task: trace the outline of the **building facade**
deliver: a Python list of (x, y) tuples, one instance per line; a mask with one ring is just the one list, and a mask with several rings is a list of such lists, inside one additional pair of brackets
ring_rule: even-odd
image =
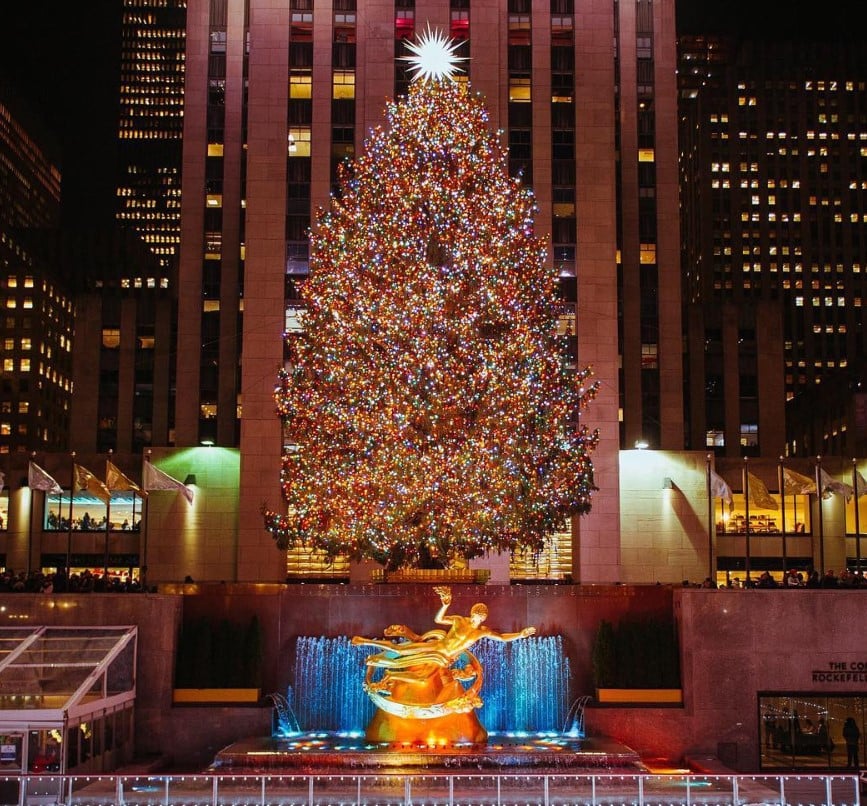
[(0, 454), (47, 447), (53, 449), (65, 447), (69, 434), (69, 416), (72, 388), (72, 345), (74, 310), (71, 292), (41, 248), (45, 231), (60, 224), (60, 170), (31, 125), (25, 125), (18, 103), (6, 89), (0, 96), (0, 312), (0, 337), (2, 344), (0, 375)]
[(854, 405), (834, 406), (842, 414), (805, 423), (798, 397), (814, 402), (829, 397), (817, 388), (821, 383), (857, 387), (867, 344), (861, 311), (867, 290), (864, 259), (867, 152), (867, 65), (859, 50), (812, 43), (742, 43), (704, 36), (682, 38), (680, 45), (681, 121), (681, 182), (684, 205), (684, 298), (688, 336), (689, 445), (725, 455), (804, 456), (857, 449), (839, 436), (855, 426)]
[(550, 256), (560, 271), (566, 327), (575, 338), (575, 362), (592, 365), (604, 385), (590, 417), (603, 434), (595, 462), (599, 494), (591, 516), (580, 521), (573, 536), (574, 564), (586, 580), (618, 579), (617, 511), (617, 457), (620, 446), (638, 441), (677, 450), (683, 443), (673, 3), (608, 4), (446, 1), (369, 3), (288, 1), (274, 4), (195, 0), (187, 6), (181, 233), (178, 284), (177, 379), (197, 394), (177, 396), (174, 445), (240, 444), (242, 459), (239, 578), (256, 578), (274, 566), (272, 547), (258, 524), (261, 499), (279, 500), (280, 425), (275, 415), (271, 380), (283, 362), (282, 334), (296, 326), (300, 287), (307, 273), (307, 232), (336, 186), (337, 165), (361, 150), (367, 132), (383, 121), (386, 100), (407, 90), (406, 42), (429, 24), (459, 41), (471, 86), (485, 97), (493, 125), (510, 145), (510, 169), (533, 187), (538, 203), (537, 232), (550, 236)]

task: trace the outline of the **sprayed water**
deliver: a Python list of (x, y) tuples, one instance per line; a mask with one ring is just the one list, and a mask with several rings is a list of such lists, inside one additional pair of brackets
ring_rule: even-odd
[[(484, 671), (484, 683), (480, 693), (484, 704), (478, 717), (488, 731), (499, 733), (519, 732), (536, 733), (562, 731), (567, 715), (570, 669), (560, 636), (536, 636), (509, 643), (482, 640), (472, 648)], [(370, 647), (352, 645), (346, 636), (334, 637), (299, 637), (297, 641), (292, 706), (297, 725), (304, 731), (363, 731), (376, 709), (362, 688), (366, 658), (372, 651)], [(276, 729), (277, 735), (287, 735), (281, 718)]]

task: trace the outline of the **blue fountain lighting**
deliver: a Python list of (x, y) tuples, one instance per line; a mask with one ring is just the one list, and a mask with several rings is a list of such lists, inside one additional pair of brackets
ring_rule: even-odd
[[(570, 669), (560, 636), (536, 636), (509, 643), (481, 641), (473, 649), (484, 671), (484, 684), (480, 692), (484, 705), (480, 712), (480, 719), (489, 733), (525, 735), (558, 735), (566, 722)], [(291, 737), (301, 731), (324, 731), (361, 735), (374, 713), (375, 707), (362, 688), (366, 657), (372, 652), (369, 647), (351, 645), (348, 637), (317, 637), (297, 638), (294, 684), (285, 698), (275, 699), (277, 718), (273, 733), (275, 737)]]

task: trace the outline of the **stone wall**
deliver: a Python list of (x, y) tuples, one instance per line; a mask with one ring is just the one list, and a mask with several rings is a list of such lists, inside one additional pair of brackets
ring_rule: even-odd
[[(453, 586), (452, 613), (466, 613), (475, 601), (484, 601), (490, 609), (489, 626), (505, 632), (534, 624), (541, 634), (561, 633), (573, 669), (572, 697), (593, 693), (591, 648), (600, 620), (674, 613), (680, 629), (684, 705), (670, 708), (590, 707), (587, 712), (588, 733), (611, 736), (644, 754), (678, 760), (686, 754), (726, 754), (741, 772), (758, 769), (758, 692), (867, 693), (865, 682), (813, 682), (813, 670), (828, 670), (832, 664), (867, 664), (867, 621), (863, 618), (867, 592), (836, 590), (711, 590), (658, 586)], [(265, 648), (263, 693), (284, 692), (293, 679), (295, 640), (302, 635), (381, 635), (386, 625), (403, 622), (419, 632), (430, 628), (439, 602), (430, 585), (220, 585), (186, 586), (184, 595), (64, 595), (10, 594), (0, 596), (0, 625), (137, 625), (139, 629), (136, 722), (137, 753), (142, 756), (165, 755), (192, 768), (206, 765), (217, 751), (236, 738), (269, 732), (271, 708), (173, 708), (171, 694), (177, 636), (183, 619), (226, 618), (244, 625), (254, 613), (262, 625)]]

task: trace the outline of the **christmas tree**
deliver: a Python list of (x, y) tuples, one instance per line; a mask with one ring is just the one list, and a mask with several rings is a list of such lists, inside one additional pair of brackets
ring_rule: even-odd
[(589, 510), (593, 479), (590, 455), (598, 436), (579, 421), (579, 413), (597, 392), (589, 371), (570, 370), (557, 335), (557, 275), (546, 263), (545, 248), (533, 229), (535, 206), (531, 192), (508, 174), (506, 153), (489, 129), (484, 103), (451, 77), (450, 45), (437, 34), (416, 45), (418, 55), (437, 48), (445, 68), (432, 67), (420, 57), (408, 96), (388, 105), (385, 125), (373, 132), (363, 154), (341, 175), (341, 192), (321, 215), (311, 239), (310, 276), (302, 291), (306, 306), (304, 333), (289, 340), (289, 363), (279, 378), (276, 399), (284, 427), (285, 452), (281, 480), (288, 514), (265, 511), (266, 524), (281, 549), (298, 544), (355, 559), (371, 558), (391, 568), (451, 563), (492, 551), (539, 550), (569, 516)]

